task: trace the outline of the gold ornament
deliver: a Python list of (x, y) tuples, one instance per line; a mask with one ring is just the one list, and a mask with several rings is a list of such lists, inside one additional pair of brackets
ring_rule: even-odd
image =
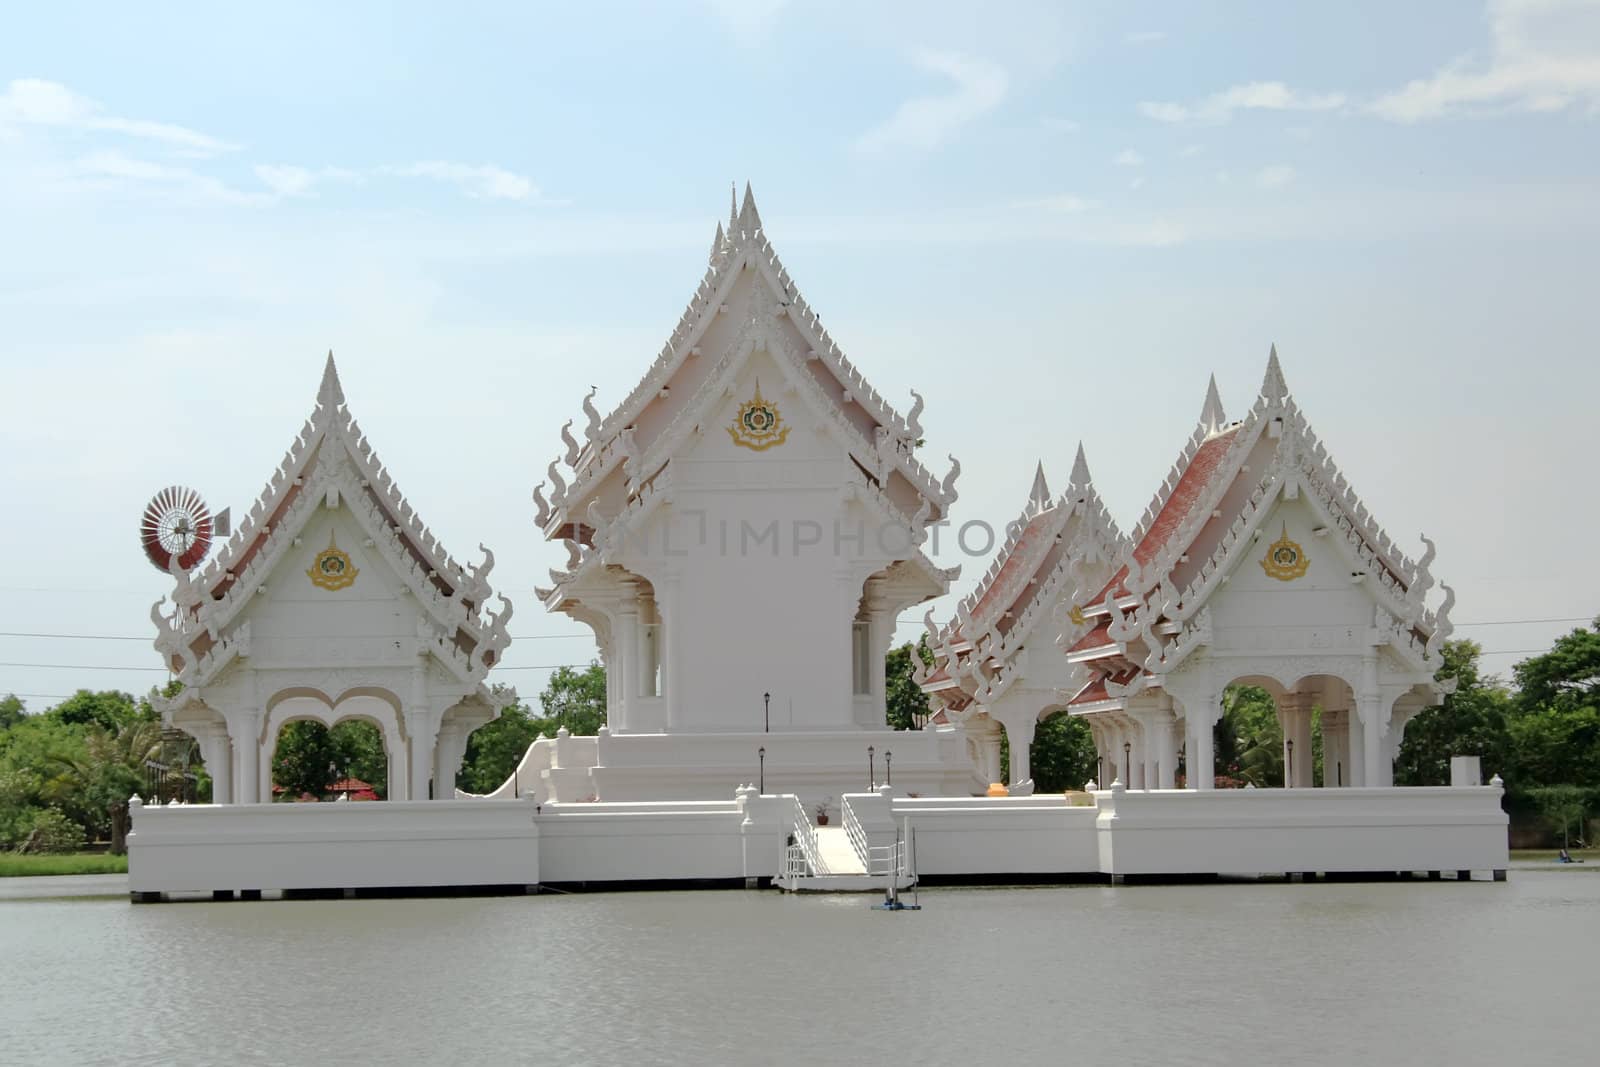
[(1074, 604), (1069, 613), (1069, 620), (1076, 626), (1081, 626), (1085, 624), (1087, 619), (1081, 607)]
[(314, 585), (330, 591), (342, 590), (353, 585), (360, 572), (353, 564), (349, 555), (337, 547), (334, 534), (331, 530), (329, 546), (317, 554), (312, 565), (306, 573)]
[(1300, 545), (1289, 539), (1285, 521), (1280, 538), (1270, 546), (1265, 557), (1259, 562), (1268, 576), (1281, 581), (1292, 581), (1304, 576), (1307, 572), (1310, 560)]
[(789, 430), (776, 406), (763, 398), (757, 381), (752, 400), (742, 405), (728, 431), (734, 444), (756, 451), (762, 451), (782, 444), (786, 440)]

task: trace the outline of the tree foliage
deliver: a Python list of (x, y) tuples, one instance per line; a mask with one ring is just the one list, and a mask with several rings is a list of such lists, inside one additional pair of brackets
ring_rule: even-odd
[[(912, 645), (908, 642), (890, 650), (886, 657), (886, 718), (889, 728), (895, 730), (921, 729), (930, 713), (929, 699), (914, 679), (915, 666), (911, 657)], [(917, 652), (925, 663), (932, 661), (933, 657), (927, 643), (927, 639), (925, 634), (918, 639)]]
[(1060, 713), (1045, 719), (1037, 724), (1029, 753), (1030, 769), (1037, 792), (1052, 793), (1081, 788), (1095, 774), (1097, 757), (1091, 729), (1083, 719)]
[(351, 719), (341, 722), (330, 729), (318, 721), (298, 720), (287, 723), (280, 730), (271, 765), (273, 784), (282, 788), (282, 799), (293, 800), (308, 795), (321, 799), (329, 795), (334, 783), (349, 776), (369, 783), (380, 798), (387, 796), (387, 757), (381, 731), (369, 721)]
[(1507, 721), (1512, 709), (1511, 695), (1498, 678), (1480, 675), (1481, 645), (1469, 640), (1447, 641), (1442, 649), (1443, 665), (1435, 677), (1442, 682), (1454, 681), (1457, 687), (1440, 704), (1421, 711), (1407, 726), (1395, 764), (1394, 779), (1397, 785), (1448, 785), (1450, 757), (1464, 755), (1478, 756), (1486, 773), (1504, 773), (1511, 741)]

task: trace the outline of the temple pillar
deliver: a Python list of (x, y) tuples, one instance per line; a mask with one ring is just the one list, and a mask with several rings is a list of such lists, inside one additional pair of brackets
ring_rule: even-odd
[[(227, 716), (232, 744), (234, 767), (232, 796), (234, 803), (250, 804), (263, 802), (261, 766), (262, 760), (260, 731), (262, 722), (262, 711), (258, 708), (243, 708)], [(270, 769), (266, 780), (270, 786)], [(270, 750), (266, 756), (270, 760)]]
[(1037, 719), (1033, 713), (1025, 711), (1011, 713), (999, 722), (1005, 731), (1009, 749), (1009, 784), (1016, 784), (1028, 781), (1031, 777), (1030, 749), (1037, 725)]
[(681, 579), (675, 575), (664, 580), (664, 589), (656, 588), (656, 611), (660, 624), (657, 631), (657, 652), (660, 663), (660, 682), (657, 693), (664, 705), (666, 729), (670, 731), (682, 725), (681, 687), (678, 683), (681, 666), (679, 661), (681, 644), (675, 621), (683, 617), (680, 608), (682, 600)]
[(409, 797), (413, 800), (430, 800), (429, 785), (435, 759), (435, 748), (440, 727), (440, 715), (427, 706), (408, 708), (405, 715), (410, 748)]
[(1188, 787), (1200, 790), (1212, 790), (1215, 786), (1214, 766), (1215, 762), (1213, 727), (1222, 710), (1216, 697), (1208, 695), (1196, 701), (1195, 706), (1186, 709), (1186, 720), (1188, 724)]
[(232, 804), (232, 747), (227, 725), (213, 725), (206, 729), (203, 736), (197, 738), (201, 746), (202, 758), (213, 782), (212, 802), (216, 804)]
[(1359, 713), (1359, 700), (1352, 705), (1346, 721), (1345, 746), (1344, 750), (1348, 761), (1347, 783), (1353, 787), (1362, 787), (1365, 783), (1363, 752), (1364, 746), (1362, 727), (1362, 719)]
[(1347, 787), (1351, 784), (1348, 749), (1348, 712), (1343, 709), (1324, 709), (1322, 714), (1323, 756), (1323, 786), (1327, 788)]
[(1312, 719), (1315, 703), (1315, 693), (1297, 692), (1286, 697), (1278, 713), (1283, 736), (1284, 787), (1308, 788), (1313, 785)]
[(435, 748), (433, 769), (434, 799), (455, 800), (455, 780), (467, 745), (468, 733), (465, 728), (455, 723), (448, 723), (441, 726)]
[(616, 629), (618, 654), (616, 666), (619, 722), (611, 727), (615, 731), (626, 731), (633, 720), (632, 712), (637, 691), (639, 634), (637, 599), (629, 592), (618, 608)]
[(1392, 777), (1392, 766), (1388, 775), (1384, 774), (1384, 748), (1383, 741), (1387, 725), (1388, 704), (1378, 684), (1376, 654), (1369, 654), (1363, 658), (1363, 680), (1357, 699), (1358, 713), (1361, 719), (1363, 782), (1368, 787), (1374, 788), (1386, 786)]

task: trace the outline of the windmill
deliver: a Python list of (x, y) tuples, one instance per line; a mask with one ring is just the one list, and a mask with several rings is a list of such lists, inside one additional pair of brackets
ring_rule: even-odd
[(191, 570), (204, 560), (209, 553), (214, 536), (226, 537), (230, 533), (229, 508), (214, 517), (199, 492), (182, 486), (169, 486), (156, 494), (144, 509), (140, 524), (140, 542), (147, 558), (160, 571), (169, 572), (174, 558), (183, 570)]

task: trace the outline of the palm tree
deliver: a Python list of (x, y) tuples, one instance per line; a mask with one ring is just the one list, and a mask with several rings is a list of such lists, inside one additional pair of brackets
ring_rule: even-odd
[(161, 727), (158, 722), (141, 720), (123, 724), (114, 733), (96, 725), (86, 732), (84, 754), (80, 756), (53, 755), (50, 760), (59, 772), (50, 784), (55, 793), (76, 793), (86, 806), (109, 814), (112, 855), (126, 854), (126, 839), (129, 827), (129, 799), (143, 786), (146, 761), (158, 757), (161, 749)]

